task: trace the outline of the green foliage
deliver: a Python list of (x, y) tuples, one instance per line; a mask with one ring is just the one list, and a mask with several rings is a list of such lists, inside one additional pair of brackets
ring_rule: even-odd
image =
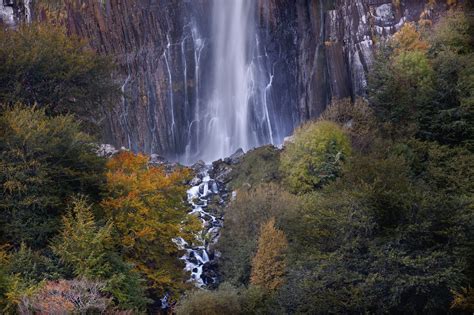
[(332, 102), (320, 116), (319, 120), (335, 122), (343, 127), (350, 137), (352, 148), (358, 151), (363, 152), (367, 151), (375, 140), (378, 133), (378, 123), (372, 109), (366, 100), (361, 98), (357, 98), (354, 103), (349, 98), (334, 100)]
[(327, 121), (320, 121), (313, 123), (307, 123), (295, 131), (294, 140), (287, 145), (281, 156), (281, 167), (282, 171), (285, 175), (285, 181), (294, 192), (304, 193), (320, 187), (334, 179), (338, 176), (343, 160), (350, 154), (351, 150), (349, 140), (342, 129), (337, 124)]
[(89, 122), (98, 121), (104, 107), (118, 96), (119, 90), (117, 85), (113, 82), (111, 77), (112, 65), (108, 58), (101, 57), (87, 47), (86, 43), (74, 37), (68, 37), (61, 28), (45, 24), (29, 24), (21, 26), (17, 29), (1, 29), (0, 34), (0, 104), (11, 105), (19, 102), (31, 106), (36, 104), (41, 108), (46, 107), (48, 114), (56, 114), (73, 113), (78, 117)]
[(299, 203), (298, 199), (275, 184), (268, 184), (256, 187), (247, 191), (243, 190), (238, 191), (236, 200), (232, 202), (226, 210), (225, 223), (221, 236), (217, 245), (222, 255), (219, 261), (219, 269), (224, 280), (236, 285), (249, 283), (251, 272), (251, 261), (255, 254), (257, 249), (257, 242), (261, 224), (273, 217), (277, 220), (276, 225), (280, 228), (287, 232), (297, 225), (292, 224), (293, 220), (298, 220), (296, 214), (299, 207)]
[[(404, 159), (411, 154), (400, 155), (399, 144), (388, 149), (380, 149), (366, 156), (355, 156), (346, 164), (342, 177), (312, 197), (308, 197), (304, 211), (302, 228), (293, 241), (310, 250), (293, 252), (297, 257), (288, 277), (289, 282), (280, 293), (280, 299), (287, 311), (299, 313), (433, 313), (447, 311), (452, 298), (451, 291), (468, 280), (465, 273), (469, 266), (467, 259), (472, 243), (472, 230), (474, 216), (465, 195), (471, 184), (463, 179), (458, 179), (457, 191), (452, 191), (453, 185), (443, 186), (436, 183), (448, 183), (455, 179), (450, 173), (453, 167), (471, 177), (472, 158), (455, 149), (429, 144), (418, 143), (419, 156), (427, 144), (429, 149), (422, 162), (424, 170)], [(453, 160), (464, 161), (461, 165), (451, 166), (446, 156), (451, 156)], [(441, 152), (445, 155), (440, 159), (437, 155)]]
[(98, 226), (95, 221), (90, 207), (84, 198), (73, 199), (72, 205), (68, 212), (63, 218), (63, 225), (61, 233), (53, 240), (52, 246), (53, 252), (59, 256), (64, 263), (72, 267), (76, 276), (82, 278), (105, 281), (103, 290), (112, 294), (118, 307), (125, 309), (143, 310), (149, 301), (145, 296), (145, 289), (144, 282), (135, 271), (116, 254), (112, 237), (112, 230), (113, 226), (109, 223), (102, 227)]
[(55, 258), (46, 256), (32, 250), (22, 243), (20, 247), (17, 251), (10, 254), (5, 265), (5, 270), (12, 275), (17, 275), (21, 277), (22, 281), (33, 285), (45, 280), (56, 280), (63, 276), (63, 269)]
[(238, 164), (233, 167), (230, 177), (233, 178), (229, 184), (230, 188), (235, 189), (239, 189), (245, 184), (250, 184), (250, 186), (254, 186), (263, 183), (273, 182), (277, 183), (281, 180), (281, 175), (279, 169), (279, 161), (280, 153), (278, 149), (269, 145), (267, 146), (263, 146), (252, 150), (246, 153)]
[(240, 314), (241, 309), (238, 290), (230, 285), (222, 284), (218, 289), (214, 291), (196, 290), (190, 293), (183, 299), (179, 302), (176, 308), (176, 314), (180, 315), (181, 314), (211, 315), (232, 314)]
[(109, 223), (102, 227), (98, 227), (95, 222), (91, 208), (84, 198), (77, 198), (72, 201), (71, 209), (63, 216), (62, 223), (63, 227), (59, 235), (53, 241), (51, 246), (54, 253), (59, 256), (64, 263), (72, 267), (76, 276), (90, 278), (102, 278), (111, 272), (112, 267), (107, 260), (107, 255), (113, 248), (112, 235), (111, 237), (112, 225)]
[(474, 75), (474, 61), (472, 29), (464, 12), (450, 12), (436, 24), (427, 43), (413, 26), (403, 28), (386, 47), (381, 47), (369, 77), (369, 90), (370, 102), (380, 120), (385, 124), (383, 129), (394, 138), (415, 136), (421, 139), (453, 145), (466, 145), (472, 148), (474, 133), (472, 121), (474, 120), (474, 104), (473, 100), (474, 88), (472, 79)]
[(99, 198), (104, 172), (104, 161), (96, 155), (91, 137), (81, 132), (79, 123), (70, 116), (47, 117), (44, 110), (17, 106), (3, 112), (0, 119), (0, 243), (9, 243), (17, 247), (23, 242), (28, 246), (34, 248), (45, 248), (49, 238), (58, 230), (60, 218), (63, 213), (69, 198), (74, 194), (79, 193), (89, 195), (94, 201)]

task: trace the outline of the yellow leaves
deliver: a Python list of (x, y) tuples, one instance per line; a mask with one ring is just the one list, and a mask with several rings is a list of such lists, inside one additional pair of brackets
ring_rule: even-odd
[(463, 311), (469, 313), (473, 313), (474, 311), (474, 289), (470, 287), (466, 288), (464, 288), (463, 287), (461, 291), (452, 291), (453, 296), (453, 300), (451, 305), (451, 309), (454, 309), (459, 311)]
[(260, 286), (268, 290), (274, 290), (281, 286), (284, 282), (284, 277), (286, 269), (286, 259), (285, 254), (288, 244), (285, 234), (280, 230), (275, 227), (275, 219), (273, 218), (261, 226), (257, 252), (252, 261), (252, 266), (251, 283), (255, 285)]
[(101, 203), (107, 216), (112, 219), (118, 233), (119, 243), (127, 249), (127, 258), (137, 266), (136, 268), (144, 274), (152, 287), (162, 290), (172, 283), (181, 283), (182, 266), (177, 257), (178, 249), (171, 239), (178, 236), (189, 237), (202, 227), (194, 220), (188, 220), (187, 210), (184, 200), (186, 193), (185, 181), (189, 178), (190, 171), (186, 169), (178, 169), (168, 173), (161, 167), (148, 166), (148, 157), (141, 154), (136, 155), (130, 152), (123, 152), (108, 161), (107, 184), (107, 197)]
[(133, 173), (141, 169), (146, 169), (147, 167), (148, 158), (145, 155), (139, 154), (136, 155), (131, 152), (122, 152), (115, 156), (107, 162), (107, 168), (113, 172), (121, 171), (124, 173)]
[(426, 41), (422, 40), (421, 35), (417, 30), (415, 24), (411, 23), (406, 23), (393, 37), (393, 44), (395, 48), (395, 53), (400, 54), (401, 52), (416, 51), (424, 52), (428, 49), (429, 45)]

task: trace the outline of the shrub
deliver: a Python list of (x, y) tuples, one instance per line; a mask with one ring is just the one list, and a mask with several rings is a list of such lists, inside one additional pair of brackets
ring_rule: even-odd
[(350, 136), (352, 148), (362, 152), (368, 151), (372, 143), (374, 142), (378, 132), (379, 127), (373, 111), (366, 100), (358, 97), (354, 103), (349, 98), (343, 99), (333, 100), (331, 104), (326, 109), (322, 114), (319, 119), (320, 120), (332, 121), (340, 125), (347, 131)]
[(104, 295), (103, 291), (105, 287), (104, 283), (82, 279), (51, 281), (45, 283), (39, 290), (30, 296), (24, 296), (19, 306), (19, 313), (26, 314), (30, 312), (44, 314), (77, 313), (83, 314), (90, 313), (103, 313), (111, 304), (111, 300)]
[(231, 178), (229, 185), (232, 189), (236, 189), (240, 188), (245, 184), (249, 184), (253, 186), (263, 183), (273, 182), (277, 183), (281, 180), (281, 175), (279, 169), (279, 163), (280, 151), (273, 146), (267, 145), (252, 150), (246, 153), (241, 159), (233, 168), (230, 176)]
[(342, 128), (333, 122), (323, 121), (307, 123), (295, 131), (294, 141), (287, 145), (281, 155), (281, 165), (282, 171), (285, 175), (286, 182), (293, 192), (304, 193), (321, 187), (338, 176), (344, 159), (350, 154), (351, 150), (349, 140)]
[(220, 285), (219, 289), (214, 291), (196, 290), (190, 293), (181, 300), (176, 307), (176, 314), (181, 315), (195, 314), (198, 315), (211, 315), (234, 314), (240, 314), (241, 308), (239, 298), (239, 291), (230, 285), (224, 283)]

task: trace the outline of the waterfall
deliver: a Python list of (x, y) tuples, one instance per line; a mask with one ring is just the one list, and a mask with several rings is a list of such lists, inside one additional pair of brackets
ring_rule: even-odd
[(211, 98), (208, 105), (208, 114), (206, 144), (204, 159), (209, 161), (232, 154), (238, 148), (248, 149), (252, 145), (256, 144), (250, 137), (248, 124), (250, 72), (249, 66), (248, 36), (253, 32), (254, 0), (223, 1), (215, 0), (213, 4), (213, 11), (212, 36), (214, 41), (213, 54), (214, 66), (212, 74), (212, 87)]
[[(212, 0), (212, 14), (210, 26), (210, 54), (211, 58), (209, 67), (206, 71), (202, 86), (203, 91), (196, 90), (194, 117), (190, 118), (188, 122), (188, 141), (182, 162), (190, 164), (199, 159), (210, 162), (230, 155), (240, 148), (247, 150), (260, 145), (269, 143), (276, 144), (282, 141), (278, 131), (278, 124), (274, 116), (274, 107), (271, 90), (274, 77), (274, 65), (271, 61), (264, 46), (259, 44), (259, 33), (256, 26), (257, 2), (253, 0), (234, 0), (230, 1)], [(200, 62), (194, 62), (197, 68)]]

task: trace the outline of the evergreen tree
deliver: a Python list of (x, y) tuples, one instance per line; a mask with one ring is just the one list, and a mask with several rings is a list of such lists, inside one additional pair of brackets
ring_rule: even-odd
[(143, 310), (149, 301), (145, 295), (145, 287), (144, 282), (135, 271), (118, 256), (112, 236), (112, 224), (108, 223), (101, 227), (95, 221), (91, 208), (84, 198), (76, 198), (68, 212), (63, 218), (63, 226), (60, 234), (53, 240), (52, 247), (54, 253), (58, 255), (64, 263), (72, 267), (75, 275), (80, 279), (87, 279), (97, 281), (104, 284), (101, 291), (111, 293), (117, 306), (123, 309)]
[(21, 106), (16, 106), (3, 112), (0, 117), (0, 243), (8, 243), (18, 248), (22, 242), (34, 249), (44, 248), (60, 226), (61, 215), (65, 213), (69, 199), (76, 193), (88, 195), (92, 201), (98, 200), (104, 179), (105, 161), (96, 155), (96, 148), (91, 137), (80, 131), (80, 124), (70, 116), (47, 117), (44, 109), (28, 108)]

